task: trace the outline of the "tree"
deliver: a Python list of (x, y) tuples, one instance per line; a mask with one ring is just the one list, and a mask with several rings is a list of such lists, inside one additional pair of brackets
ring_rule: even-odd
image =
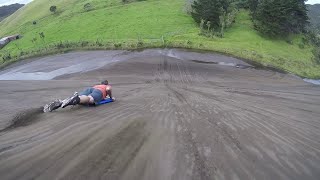
[(53, 6), (50, 7), (50, 12), (55, 13), (56, 13), (57, 7), (53, 5)]
[(191, 14), (196, 23), (200, 24), (202, 19), (206, 22), (210, 21), (210, 27), (208, 27), (208, 23), (204, 23), (205, 28), (214, 29), (218, 29), (221, 27), (220, 16), (224, 16), (232, 11), (229, 7), (230, 7), (230, 0), (197, 0), (199, 1), (194, 1), (192, 5), (191, 4), (192, 10)]
[(248, 0), (248, 6), (250, 10), (252, 15), (254, 16), (256, 12), (257, 8), (259, 4), (260, 2), (261, 4), (261, 0)]
[(92, 9), (92, 5), (90, 3), (86, 3), (84, 6), (84, 10), (87, 11), (93, 10)]
[(248, 9), (249, 7), (249, 0), (234, 0), (234, 4), (238, 7), (236, 8), (241, 8)]
[[(305, 28), (308, 23), (307, 9), (305, 4), (305, 0), (263, 0), (255, 7), (253, 2), (252, 6), (253, 10), (253, 18), (256, 29), (262, 33), (271, 36), (286, 36), (291, 33), (295, 33), (304, 32)], [(254, 1), (255, 3), (260, 1), (258, 0)]]
[(320, 34), (320, 4), (317, 4), (313, 5), (307, 5), (308, 11), (308, 15), (310, 18), (310, 27), (309, 27), (313, 32), (314, 30), (316, 34)]
[(40, 38), (44, 41), (44, 37), (45, 38), (44, 32), (40, 32), (39, 34)]

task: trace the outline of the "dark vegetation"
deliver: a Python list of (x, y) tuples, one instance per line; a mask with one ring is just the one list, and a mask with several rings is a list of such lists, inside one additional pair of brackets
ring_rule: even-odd
[(57, 7), (53, 5), (54, 6), (51, 6), (49, 10), (51, 11), (49, 12), (56, 13), (57, 9)]
[(304, 34), (303, 40), (298, 46), (303, 49), (307, 44), (311, 44), (314, 48), (313, 52), (315, 60), (320, 65), (320, 39), (319, 35), (320, 23), (320, 5), (308, 6), (305, 4), (306, 0), (195, 0), (191, 6), (191, 14), (195, 22), (199, 24), (201, 32), (200, 35), (211, 36), (216, 36), (223, 37), (224, 30), (232, 25), (233, 22), (236, 15), (237, 9), (249, 9), (255, 29), (265, 36), (271, 38), (278, 38), (286, 40), (288, 43), (292, 43), (289, 37), (295, 34)]
[(308, 11), (308, 15), (310, 18), (310, 23), (311, 29), (317, 33), (318, 34), (320, 34), (320, 4), (316, 4), (314, 5), (307, 5)]
[(268, 36), (275, 37), (286, 37), (291, 34), (296, 34), (300, 33), (305, 32), (308, 22), (307, 7), (304, 0), (262, 0), (264, 1), (258, 0), (250, 0), (251, 6), (250, 4), (252, 14), (252, 18), (256, 29), (260, 32)]
[(145, 0), (121, 0), (122, 2), (122, 3), (126, 4), (127, 3), (136, 2), (143, 1), (147, 1)]
[(0, 21), (1, 21), (12, 14), (19, 9), (25, 5), (21, 4), (15, 3), (17, 4), (7, 5), (9, 6), (4, 6), (0, 7)]
[(310, 19), (310, 23), (308, 36), (307, 36), (311, 43), (315, 45), (315, 50), (314, 48), (313, 53), (315, 57), (315, 61), (319, 64), (320, 64), (320, 4), (316, 4), (314, 5), (308, 5), (307, 7), (308, 11), (308, 15)]
[(84, 8), (85, 11), (89, 11), (93, 10), (93, 7), (90, 3), (86, 3), (83, 8)]
[(223, 30), (232, 24), (234, 20), (236, 9), (242, 9), (240, 8), (250, 9), (253, 22), (256, 30), (267, 36), (274, 37), (281, 37), (299, 33), (305, 32), (308, 24), (308, 20), (307, 7), (304, 0), (198, 0), (193, 2), (191, 15), (195, 21), (199, 24), (201, 29), (220, 31), (223, 35)]
[(225, 29), (231, 26), (235, 19), (236, 11), (237, 11), (234, 5), (231, 0), (197, 0), (199, 1), (194, 1), (192, 5), (191, 6), (192, 9), (191, 14), (193, 18), (200, 26), (201, 30), (201, 34), (208, 36), (215, 35), (221, 37), (223, 37)]

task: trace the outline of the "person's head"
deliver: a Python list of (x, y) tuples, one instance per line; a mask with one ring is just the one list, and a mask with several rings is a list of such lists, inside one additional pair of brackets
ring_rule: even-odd
[(108, 85), (108, 81), (106, 80), (105, 80), (101, 82), (101, 84), (106, 85)]

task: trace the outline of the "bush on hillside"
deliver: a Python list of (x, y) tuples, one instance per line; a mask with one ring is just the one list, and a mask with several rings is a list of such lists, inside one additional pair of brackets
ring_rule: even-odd
[(260, 4), (262, 0), (248, 0), (248, 7), (250, 10), (252, 17), (256, 17), (255, 16), (257, 10), (257, 6), (258, 8), (259, 2)]
[(312, 52), (314, 56), (314, 61), (318, 64), (320, 64), (320, 35), (317, 34), (317, 31), (311, 30), (309, 30), (306, 34), (304, 38), (303, 37), (303, 42), (306, 44), (311, 44), (314, 48)]
[(45, 36), (44, 32), (40, 32), (39, 35), (42, 40), (43, 42), (45, 38)]
[(249, 8), (249, 0), (234, 0), (234, 5), (235, 3), (236, 7), (240, 9), (240, 8), (247, 9)]
[(315, 49), (314, 47), (313, 53), (315, 62), (318, 64), (320, 64), (320, 47), (316, 47)]
[(204, 28), (208, 32), (212, 34), (220, 34), (220, 36), (223, 36), (225, 29), (231, 26), (235, 19), (236, 12), (236, 8), (231, 4), (231, 0), (197, 0), (199, 1), (194, 1), (192, 5), (191, 4), (192, 10), (191, 14), (193, 18), (200, 26), (201, 32), (204, 33)]
[(147, 1), (145, 0), (122, 0), (122, 3), (126, 4), (127, 3), (138, 2), (143, 1)]
[(7, 52), (5, 52), (2, 56), (3, 63), (4, 62), (11, 60), (12, 58), (11, 54)]
[(37, 41), (37, 38), (35, 37), (34, 36), (31, 40), (31, 41), (34, 45)]
[(306, 5), (303, 0), (262, 0), (264, 1), (258, 0), (251, 0), (253, 3), (251, 7), (254, 13), (252, 13), (255, 27), (258, 31), (264, 34), (272, 37), (285, 36), (285, 37), (292, 33), (296, 33), (305, 32), (306, 27), (308, 23), (308, 18)]
[(84, 10), (86, 11), (90, 11), (94, 9), (93, 8), (91, 4), (90, 3), (86, 3), (84, 6)]
[(309, 28), (314, 31), (316, 31), (317, 34), (320, 34), (320, 4), (316, 4), (312, 5), (308, 4), (310, 5), (307, 5), (308, 13), (309, 18), (310, 16), (310, 26)]
[(50, 7), (50, 12), (55, 13), (56, 13), (57, 7), (53, 5), (53, 6)]

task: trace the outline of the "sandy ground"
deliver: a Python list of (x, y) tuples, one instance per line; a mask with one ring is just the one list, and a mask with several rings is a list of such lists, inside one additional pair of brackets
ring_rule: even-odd
[[(0, 179), (130, 179), (161, 180), (172, 179), (176, 180), (219, 179), (289, 179), (320, 179), (320, 87), (305, 83), (300, 79), (292, 76), (270, 71), (219, 65), (208, 61), (236, 62), (244, 65), (248, 65), (232, 58), (215, 55), (184, 54), (180, 52), (180, 60), (177, 56), (149, 52), (141, 54), (137, 53), (127, 53), (123, 61), (113, 62), (93, 71), (75, 73), (57, 77), (53, 80), (33, 81), (0, 81)], [(50, 113), (41, 113), (41, 106), (54, 99), (66, 97), (104, 79), (108, 79), (113, 86), (116, 102), (96, 107), (87, 107), (81, 106), (63, 109)], [(69, 60), (67, 55), (46, 57), (51, 60), (58, 59)], [(93, 59), (100, 58), (99, 52), (88, 52)], [(49, 65), (33, 67), (48, 70)], [(71, 55), (79, 58), (83, 57), (80, 52)], [(18, 68), (25, 67), (27, 63), (13, 68)], [(28, 68), (33, 68), (29, 63)]]

